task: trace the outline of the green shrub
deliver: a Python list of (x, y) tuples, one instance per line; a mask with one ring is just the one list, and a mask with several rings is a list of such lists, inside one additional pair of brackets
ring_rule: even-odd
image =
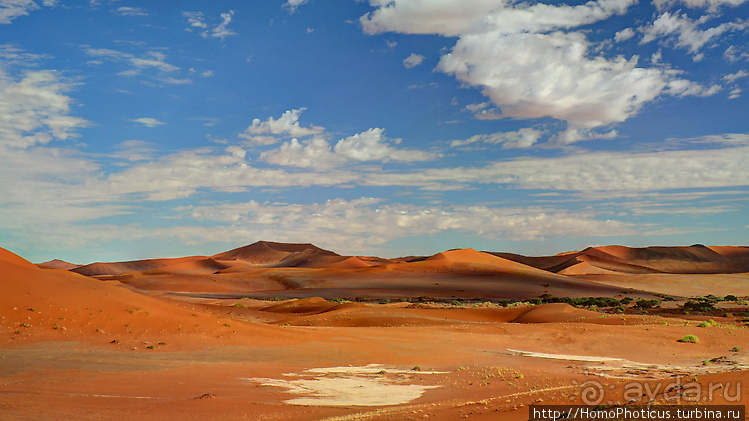
[(683, 310), (688, 311), (704, 312), (715, 311), (716, 307), (710, 302), (706, 300), (699, 299), (694, 301), (688, 301), (682, 306)]
[(685, 343), (696, 343), (698, 342), (698, 338), (694, 335), (687, 335), (682, 338), (678, 340), (678, 342)]
[(641, 299), (636, 302), (635, 306), (636, 308), (645, 310), (646, 309), (650, 309), (654, 307), (659, 304), (658, 300), (654, 299), (649, 300), (643, 299)]

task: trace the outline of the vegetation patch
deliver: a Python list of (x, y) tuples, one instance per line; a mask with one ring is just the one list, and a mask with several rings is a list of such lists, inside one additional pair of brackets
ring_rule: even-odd
[(678, 340), (678, 342), (685, 343), (696, 343), (699, 341), (698, 340), (697, 336), (693, 335), (687, 335), (682, 338)]

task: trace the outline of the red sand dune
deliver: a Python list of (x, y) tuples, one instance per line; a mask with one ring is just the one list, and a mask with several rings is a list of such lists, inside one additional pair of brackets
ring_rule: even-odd
[(212, 256), (212, 258), (218, 261), (235, 260), (240, 260), (254, 265), (272, 267), (291, 267), (302, 266), (319, 257), (338, 256), (336, 253), (322, 249), (308, 243), (292, 244), (294, 243), (281, 243), (265, 241), (259, 241), (250, 245), (238, 248)]
[[(647, 288), (669, 286), (678, 294), (689, 294), (698, 284), (704, 291), (747, 294), (747, 274), (607, 274), (566, 276), (475, 250), (453, 250), (425, 258), (377, 259), (324, 254), (310, 259), (317, 251), (306, 246), (276, 261), (310, 266), (264, 267), (245, 261), (197, 257), (128, 265), (111, 264), (110, 269), (142, 269), (108, 277), (132, 284), (140, 293), (117, 281), (104, 281), (69, 271), (42, 269), (4, 249), (0, 249), (0, 419), (91, 420), (112, 419), (177, 421), (210, 419), (345, 420), (426, 419), (527, 420), (529, 404), (580, 404), (584, 383), (594, 379), (614, 404), (627, 404), (623, 387), (640, 384), (665, 390), (678, 377), (716, 395), (708, 403), (749, 403), (749, 387), (729, 402), (727, 390), (735, 395), (737, 382), (746, 381), (749, 356), (745, 348), (749, 335), (740, 316), (683, 314), (655, 308), (650, 314), (605, 315), (560, 304), (501, 308), (494, 304), (336, 303), (313, 296), (323, 292), (381, 295), (425, 294), (445, 298), (462, 294), (491, 297), (512, 293), (536, 297), (547, 291), (557, 296), (618, 295), (632, 283)], [(655, 249), (645, 258), (630, 255), (628, 249), (590, 250), (553, 257), (561, 273), (605, 263), (621, 269), (646, 263), (692, 265), (694, 254)], [(358, 400), (339, 406), (292, 405), (288, 399), (320, 397), (312, 383), (345, 385), (331, 393), (396, 394), (399, 387), (428, 386), (423, 396), (384, 406), (364, 408)], [(156, 292), (160, 290), (260, 291), (310, 297), (274, 303), (215, 294), (175, 294)], [(709, 248), (730, 262), (742, 259), (746, 248)], [(687, 333), (699, 335), (699, 343), (678, 343)], [(345, 373), (363, 368), (370, 370), (365, 379)], [(698, 323), (712, 317), (719, 325), (700, 329)], [(735, 301), (730, 311), (737, 315), (748, 309)], [(708, 263), (719, 269), (721, 261), (713, 256)], [(679, 389), (670, 389), (669, 397), (679, 395)], [(659, 395), (655, 403), (670, 403)], [(377, 385), (362, 387), (364, 379)]]
[(53, 260), (37, 264), (38, 267), (49, 269), (70, 270), (74, 269), (82, 265), (75, 264), (58, 259)]
[(492, 254), (552, 272), (559, 273), (569, 267), (585, 262), (599, 268), (616, 272), (635, 274), (658, 273), (694, 274), (705, 273), (749, 273), (749, 247), (708, 247), (697, 245), (686, 247), (658, 247), (634, 248), (613, 245), (613, 246), (591, 247), (579, 252), (569, 253), (552, 256), (529, 257), (507, 253), (492, 253)]

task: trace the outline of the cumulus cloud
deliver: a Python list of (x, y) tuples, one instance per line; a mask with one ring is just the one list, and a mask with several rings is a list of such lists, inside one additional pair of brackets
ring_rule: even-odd
[(257, 118), (253, 119), (252, 124), (242, 133), (238, 136), (247, 139), (253, 144), (262, 145), (274, 144), (279, 140), (278, 136), (298, 137), (304, 137), (319, 134), (323, 132), (325, 128), (317, 126), (302, 127), (298, 120), (301, 114), (307, 108), (303, 108), (289, 110), (285, 112), (277, 119), (270, 117), (264, 121)]
[[(644, 105), (662, 95), (706, 94), (709, 89), (679, 78), (675, 72), (664, 69), (638, 67), (638, 58), (594, 56), (592, 45), (583, 32), (564, 31), (600, 21), (614, 15), (625, 13), (636, 0), (599, 0), (576, 6), (483, 1), (467, 3), (456, 0), (424, 3), (416, 0), (371, 0), (370, 4), (378, 9), (361, 17), (363, 31), (370, 34), (392, 31), (411, 34), (435, 34), (459, 37), (450, 52), (441, 57), (437, 70), (452, 75), (465, 84), (478, 87), (499, 110), (483, 109), (478, 118), (516, 117), (521, 118), (553, 117), (567, 122), (567, 130), (554, 139), (560, 143), (570, 143), (582, 140), (614, 137), (617, 133), (605, 127), (623, 121), (638, 113)], [(622, 40), (631, 34), (625, 30), (617, 37)]]
[(384, 130), (380, 128), (373, 128), (364, 132), (347, 137), (338, 141), (333, 148), (323, 137), (315, 137), (302, 143), (296, 139), (284, 143), (279, 148), (264, 152), (260, 155), (260, 159), (271, 164), (300, 167), (312, 167), (318, 169), (327, 169), (352, 161), (365, 162), (369, 161), (388, 162), (406, 162), (427, 161), (435, 158), (436, 154), (415, 150), (395, 148), (391, 144), (397, 144), (397, 141), (387, 139), (384, 135)]
[(139, 118), (130, 120), (130, 121), (139, 123), (151, 128), (161, 125), (167, 124), (165, 123), (153, 118), (147, 118), (143, 117), (145, 118)]
[(88, 125), (87, 121), (81, 118), (69, 115), (74, 101), (64, 93), (72, 89), (73, 85), (61, 79), (57, 73), (52, 71), (28, 71), (20, 80), (16, 80), (0, 68), (0, 128), (0, 145), (17, 148), (27, 148), (35, 145), (46, 144), (54, 140), (65, 140), (76, 135), (75, 130)]
[(476, 143), (501, 144), (503, 148), (522, 148), (529, 147), (538, 142), (539, 139), (547, 133), (545, 130), (539, 130), (531, 128), (524, 128), (517, 131), (503, 132), (499, 132), (491, 134), (483, 134), (475, 135), (467, 139), (461, 140), (453, 140), (450, 146), (455, 147), (464, 146)]
[(450, 53), (442, 57), (438, 69), (474, 86), (481, 86), (485, 95), (501, 108), (502, 115), (511, 117), (534, 118), (548, 116), (567, 121), (569, 129), (562, 140), (565, 144), (585, 138), (580, 131), (623, 121), (637, 113), (642, 106), (664, 92), (669, 85), (670, 76), (659, 69), (646, 69), (637, 67), (637, 58), (628, 60), (623, 57), (608, 60), (601, 57), (588, 58), (589, 43), (583, 34), (554, 32), (547, 34), (526, 34), (504, 35), (497, 33), (486, 33), (462, 36)]
[(403, 60), (403, 65), (408, 69), (415, 67), (421, 64), (425, 58), (424, 56), (413, 53), (412, 54), (407, 57), (407, 58)]

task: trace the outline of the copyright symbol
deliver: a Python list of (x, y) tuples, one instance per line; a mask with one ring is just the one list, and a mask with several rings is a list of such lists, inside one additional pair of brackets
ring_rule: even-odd
[(580, 398), (585, 405), (596, 405), (600, 404), (603, 400), (605, 393), (603, 385), (597, 381), (589, 380), (581, 384)]

